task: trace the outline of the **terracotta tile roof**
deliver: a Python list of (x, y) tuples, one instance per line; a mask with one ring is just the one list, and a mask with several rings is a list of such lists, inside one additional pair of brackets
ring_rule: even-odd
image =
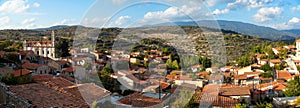
[(41, 65), (33, 63), (26, 62), (22, 64), (22, 68), (24, 68), (32, 70), (36, 69), (41, 66)]
[(196, 64), (198, 65), (192, 65), (191, 68), (202, 68), (202, 65)]
[(223, 77), (223, 75), (210, 75), (209, 78), (209, 80), (221, 80)]
[(278, 51), (281, 50), (281, 47), (275, 47), (277, 48), (273, 48)]
[(12, 92), (16, 93), (19, 96), (29, 100), (37, 107), (81, 107), (88, 108), (88, 106), (85, 102), (85, 101), (81, 96), (80, 91), (79, 93), (78, 88), (65, 88), (74, 85), (68, 81), (63, 79), (64, 78), (56, 77), (49, 80), (36, 83), (27, 84), (12, 86), (10, 87)]
[(93, 83), (87, 83), (83, 84), (77, 84), (73, 86), (69, 86), (64, 88), (67, 92), (69, 88), (70, 89), (78, 88), (80, 90), (80, 94), (78, 95), (83, 96), (84, 100), (88, 103), (91, 104), (95, 101), (98, 101), (105, 98), (106, 97), (108, 97), (111, 93), (111, 92), (103, 88), (98, 86)]
[(173, 76), (169, 74), (166, 76), (167, 79), (172, 80), (179, 80), (179, 77), (177, 76)]
[(266, 78), (260, 77), (260, 80), (264, 81), (265, 80), (272, 80), (272, 78)]
[(34, 75), (32, 76), (33, 80), (37, 82), (42, 81), (47, 81), (52, 79), (52, 75), (42, 74), (37, 74), (39, 75)]
[(192, 80), (192, 78), (191, 78), (187, 75), (183, 75), (179, 77), (179, 80)]
[(165, 72), (165, 69), (153, 69), (154, 72), (163, 73)]
[(268, 59), (261, 59), (263, 60), (259, 60), (262, 61), (268, 61)]
[(281, 91), (285, 89), (287, 87), (281, 83), (275, 82), (269, 82), (271, 83), (266, 83), (257, 85), (256, 88), (258, 90), (265, 91), (269, 90), (269, 87), (273, 87), (271, 88), (277, 91)]
[(265, 54), (256, 54), (256, 57), (259, 58), (263, 56)]
[(300, 60), (292, 60), (296, 63), (300, 63)]
[(222, 87), (219, 92), (220, 92), (220, 95), (225, 96), (239, 96), (250, 95), (250, 88), (248, 87), (243, 87), (237, 86), (239, 87)]
[(183, 71), (181, 70), (174, 70), (170, 73), (173, 74), (173, 73), (176, 74), (174, 73), (178, 74), (182, 74)]
[(206, 103), (210, 104), (211, 102), (211, 106), (215, 107), (226, 108), (235, 108), (236, 104), (240, 103), (238, 102), (239, 101), (228, 97), (222, 96), (212, 96), (206, 99), (201, 101), (202, 96), (197, 96), (201, 99), (197, 99), (200, 104), (200, 108), (202, 105), (202, 104), (206, 104)]
[(166, 82), (161, 82), (160, 85), (161, 83), (161, 88), (164, 89), (165, 89), (170, 86), (170, 84)]
[(26, 69), (20, 69), (15, 71), (14, 71), (13, 75), (16, 77), (19, 77), (21, 74), (22, 72), (22, 75), (27, 75), (32, 73), (28, 70)]
[(33, 53), (33, 51), (31, 50), (22, 50), (24, 51), (20, 51), (19, 54), (22, 55), (27, 55), (29, 53)]
[(293, 45), (287, 45), (289, 46), (284, 46), (290, 49), (292, 49), (297, 48)]
[(158, 104), (162, 102), (163, 101), (159, 99), (146, 96), (139, 93), (133, 93), (135, 94), (131, 94), (125, 97), (118, 101), (118, 102), (123, 104), (130, 105), (133, 107), (150, 107)]
[(288, 80), (292, 78), (291, 74), (287, 71), (283, 70), (278, 70), (277, 73), (277, 78), (279, 79), (283, 79)]
[(270, 63), (281, 63), (281, 60), (279, 59), (274, 59), (270, 60)]
[(247, 75), (245, 74), (241, 74), (243, 75), (234, 75), (234, 79), (239, 80), (246, 80), (247, 79)]
[(199, 72), (199, 76), (203, 76), (211, 74), (209, 73), (211, 72), (204, 71), (203, 72)]
[(169, 59), (171, 57), (167, 56), (163, 56), (162, 59)]
[(68, 72), (72, 72), (81, 67), (79, 66), (70, 66), (72, 67), (64, 68), (63, 67), (63, 71)]

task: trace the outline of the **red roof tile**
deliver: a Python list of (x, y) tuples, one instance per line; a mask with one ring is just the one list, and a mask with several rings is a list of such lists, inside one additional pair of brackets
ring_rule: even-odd
[(119, 102), (123, 104), (131, 105), (133, 107), (149, 107), (154, 106), (162, 102), (163, 101), (159, 99), (146, 96), (143, 95), (138, 93), (134, 93), (134, 94), (129, 95), (125, 97), (118, 101)]
[(225, 96), (237, 96), (250, 95), (250, 88), (248, 87), (241, 87), (237, 86), (239, 87), (222, 87), (219, 92), (220, 92), (220, 95)]
[(25, 69), (20, 69), (18, 70), (17, 70), (13, 73), (15, 77), (18, 77), (22, 75), (20, 74), (24, 75), (32, 74), (31, 73), (29, 70)]
[(288, 80), (292, 78), (291, 74), (287, 71), (283, 70), (278, 70), (277, 73), (278, 76), (276, 77), (279, 79), (283, 79)]

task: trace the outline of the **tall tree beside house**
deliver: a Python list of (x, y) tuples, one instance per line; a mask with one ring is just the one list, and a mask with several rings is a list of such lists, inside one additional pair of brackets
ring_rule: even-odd
[(274, 66), (275, 69), (278, 70), (283, 70), (285, 67), (284, 63), (280, 63), (280, 64)]
[(257, 54), (263, 54), (263, 51), (261, 46), (260, 45), (256, 45), (258, 46), (253, 47), (250, 52), (255, 54), (259, 53)]
[(211, 64), (211, 60), (206, 57), (201, 57), (200, 56), (199, 61), (203, 66), (205, 68), (211, 67), (212, 63)]
[(272, 71), (272, 67), (270, 67), (270, 65), (266, 63), (266, 64), (263, 65), (259, 68), (262, 70), (266, 72), (268, 71)]
[(243, 56), (237, 59), (237, 64), (242, 67), (244, 67), (250, 65), (251, 63), (249, 56)]
[(6, 54), (4, 57), (5, 59), (13, 62), (18, 64), (21, 63), (20, 58), (19, 60), (19, 55), (15, 54)]
[(0, 43), (0, 51), (4, 51), (4, 49), (13, 44), (13, 42), (8, 40), (7, 41)]
[(65, 57), (70, 56), (69, 49), (69, 43), (68, 45), (69, 42), (67, 40), (63, 39), (59, 39), (55, 44), (55, 50), (56, 56), (61, 57)]
[(170, 57), (166, 62), (166, 64), (168, 68), (172, 68), (173, 63), (172, 65), (172, 59)]
[(268, 55), (268, 59), (276, 59), (276, 56), (272, 49), (272, 46), (270, 45), (265, 46), (263, 48), (263, 52)]
[(299, 76), (295, 76), (294, 79), (289, 81), (286, 89), (283, 93), (284, 93), (284, 95), (288, 97), (293, 96), (299, 96), (300, 94), (300, 80)]
[(272, 78), (273, 76), (273, 72), (271, 71), (266, 71), (268, 72), (261, 73), (260, 76), (264, 78)]
[(282, 47), (279, 51), (278, 56), (280, 58), (285, 59), (287, 56), (287, 51), (288, 53), (287, 49), (283, 48)]
[(180, 68), (178, 63), (177, 60), (174, 60), (172, 63), (172, 67), (175, 71), (176, 70)]

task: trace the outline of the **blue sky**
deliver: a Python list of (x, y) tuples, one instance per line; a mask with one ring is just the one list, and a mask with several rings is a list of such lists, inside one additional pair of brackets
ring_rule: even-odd
[(95, 27), (132, 27), (153, 24), (166, 22), (198, 20), (221, 20), (238, 21), (280, 29), (300, 29), (300, 0), (167, 0), (163, 1), (153, 0), (79, 0), (0, 0), (0, 29), (27, 29), (47, 27), (58, 25), (81, 25)]

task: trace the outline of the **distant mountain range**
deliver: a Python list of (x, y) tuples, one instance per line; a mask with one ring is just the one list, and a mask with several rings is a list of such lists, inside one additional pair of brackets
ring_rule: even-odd
[[(199, 26), (211, 28), (220, 28), (224, 30), (234, 31), (235, 32), (252, 36), (256, 36), (260, 38), (268, 39), (273, 40), (293, 40), (296, 38), (300, 37), (300, 29), (282, 30), (278, 30), (268, 27), (260, 26), (248, 23), (234, 21), (216, 20), (218, 21), (212, 20), (202, 20), (204, 21), (200, 21), (194, 22), (196, 21), (184, 22), (183, 22), (163, 23), (151, 25), (145, 25), (141, 27), (146, 27), (165, 26), (198, 26), (199, 23)], [(38, 31), (51, 30), (66, 28), (71, 27), (82, 27), (84, 26), (77, 25), (73, 26), (63, 25), (56, 25), (58, 26), (54, 26), (47, 28), (41, 28), (33, 29)]]
[(55, 25), (57, 26), (53, 26), (46, 28), (37, 28), (32, 30), (36, 30), (41, 31), (50, 30), (54, 30), (64, 28), (70, 27), (67, 25)]
[(238, 33), (244, 34), (252, 36), (259, 36), (257, 37), (273, 40), (293, 40), (298, 37), (300, 36), (295, 34), (295, 33), (299, 33), (300, 30), (296, 31), (298, 32), (293, 32), (288, 30), (284, 31), (277, 30), (269, 27), (260, 26), (248, 23), (239, 22), (235, 21), (231, 21), (219, 20), (216, 21), (212, 20), (202, 20), (204, 21), (200, 21), (194, 22), (195, 21), (187, 22), (182, 22), (164, 23), (152, 25), (146, 25), (143, 27), (162, 26), (198, 26), (199, 23), (199, 27), (200, 26), (212, 28), (220, 28), (224, 30), (228, 30), (237, 32)]
[(281, 31), (292, 33), (296, 35), (298, 36), (296, 37), (300, 37), (300, 29), (291, 29), (289, 30), (283, 30)]

